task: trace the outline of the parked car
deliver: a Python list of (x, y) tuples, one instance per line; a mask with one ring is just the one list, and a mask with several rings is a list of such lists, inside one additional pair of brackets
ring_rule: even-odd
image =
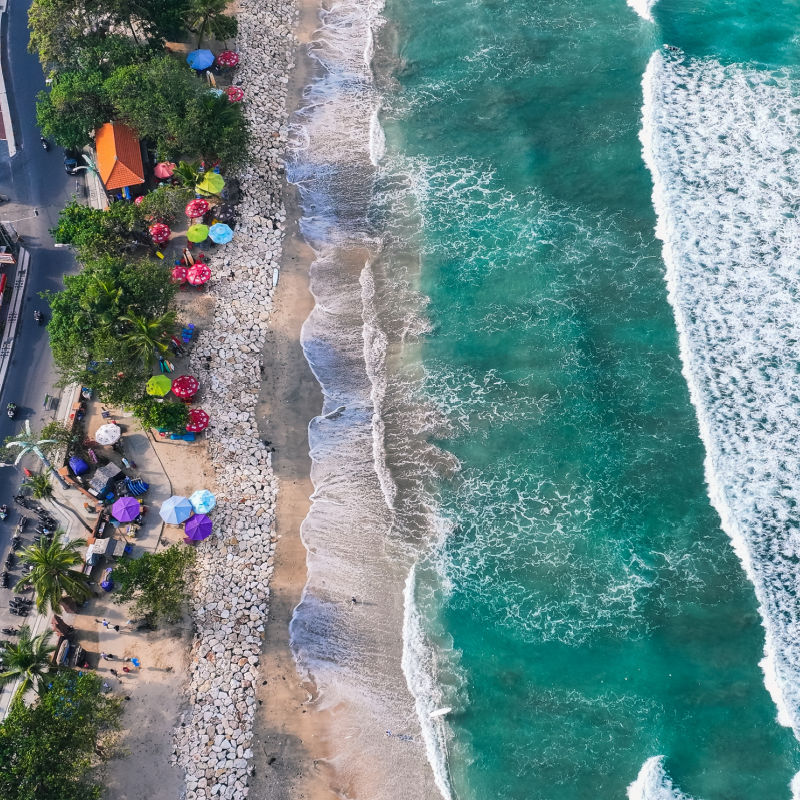
[(77, 152), (73, 150), (66, 150), (64, 160), (64, 168), (67, 174), (72, 175), (77, 174), (79, 165)]

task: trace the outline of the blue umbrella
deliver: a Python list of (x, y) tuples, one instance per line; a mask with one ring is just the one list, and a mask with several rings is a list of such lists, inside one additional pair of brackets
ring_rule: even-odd
[(212, 52), (206, 49), (201, 49), (192, 51), (187, 55), (186, 60), (190, 67), (196, 70), (204, 70), (211, 66), (215, 62), (215, 57)]
[(216, 503), (215, 495), (206, 489), (201, 489), (192, 493), (189, 500), (196, 513), (201, 514), (206, 514), (215, 507)]
[(230, 242), (233, 237), (233, 231), (227, 224), (221, 223), (216, 223), (209, 228), (208, 236), (215, 244), (224, 244)]
[(180, 524), (189, 518), (193, 511), (192, 505), (186, 497), (180, 496), (172, 496), (162, 504), (159, 514), (164, 522), (171, 524)]

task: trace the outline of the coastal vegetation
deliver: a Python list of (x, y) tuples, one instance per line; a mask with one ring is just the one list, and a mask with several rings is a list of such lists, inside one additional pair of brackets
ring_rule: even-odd
[(49, 630), (37, 635), (33, 635), (29, 626), (23, 624), (19, 631), (19, 639), (15, 642), (6, 642), (0, 650), (2, 657), (2, 672), (0, 672), (0, 685), (5, 685), (20, 680), (15, 696), (22, 698), (31, 686), (37, 693), (41, 694), (51, 665), (52, 656), (55, 651), (55, 646), (50, 644), (51, 634)]
[(82, 602), (92, 595), (87, 576), (76, 567), (84, 563), (79, 549), (87, 544), (83, 539), (66, 541), (64, 532), (59, 530), (55, 534), (52, 541), (33, 544), (20, 551), (20, 558), (23, 564), (32, 567), (31, 571), (23, 576), (15, 587), (15, 592), (23, 591), (27, 586), (32, 586), (35, 593), (35, 604), (39, 613), (60, 613), (65, 597), (77, 602)]
[(26, 706), (19, 695), (14, 700), (7, 716), (0, 726), (0, 795), (6, 800), (97, 800), (102, 794), (102, 787), (98, 782), (92, 769), (105, 758), (104, 740), (118, 729), (121, 712), (121, 700), (103, 692), (102, 680), (92, 673), (60, 670), (40, 675), (39, 694), (32, 704)]
[[(89, 3), (84, 0), (34, 0), (29, 10), (30, 50), (38, 54), (50, 86), (37, 97), (37, 119), (43, 134), (63, 147), (78, 151), (92, 143), (95, 131), (107, 121), (127, 123), (159, 161), (178, 161), (174, 181), (151, 189), (137, 201), (114, 199), (104, 211), (72, 200), (61, 212), (52, 233), (56, 243), (72, 245), (81, 269), (77, 275), (66, 276), (63, 291), (45, 293), (51, 312), (47, 330), (62, 385), (77, 383), (91, 387), (103, 402), (142, 410), (142, 420), (186, 422), (173, 406), (158, 412), (143, 390), (157, 357), (165, 355), (176, 328), (175, 287), (148, 230), (155, 222), (171, 225), (184, 218), (183, 211), (209, 164), (230, 168), (242, 162), (248, 139), (241, 107), (186, 64), (183, 54), (168, 49), (167, 41), (185, 41), (196, 35), (198, 48), (208, 36), (222, 41), (236, 34), (236, 19), (226, 13), (226, 0), (145, 0), (133, 5), (101, 0)], [(96, 169), (89, 156), (78, 169)]]
[(184, 605), (188, 597), (188, 572), (195, 560), (195, 549), (172, 546), (157, 553), (144, 553), (140, 558), (120, 560), (114, 570), (114, 600), (119, 603), (132, 602), (131, 612), (146, 617), (152, 624), (158, 621), (175, 622), (182, 617)]

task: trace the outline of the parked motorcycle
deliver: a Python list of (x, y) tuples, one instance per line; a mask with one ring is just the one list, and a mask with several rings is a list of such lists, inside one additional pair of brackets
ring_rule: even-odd
[(7, 413), (8, 417), (12, 419), (16, 416), (17, 408), (16, 404), (12, 402), (7, 404)]
[(49, 143), (45, 137), (44, 136), (40, 136), (40, 142), (42, 146), (45, 151), (49, 151)]
[(37, 324), (41, 324), (42, 319), (42, 315), (41, 311), (37, 310), (34, 310), (34, 318)]
[(29, 612), (27, 608), (22, 608), (10, 607), (9, 609), (10, 613), (19, 616), (23, 617), (27, 616)]
[(12, 552), (9, 552), (5, 560), (5, 565), (8, 569), (9, 568), (13, 567), (14, 561), (14, 556)]
[(19, 632), (17, 628), (9, 627), (3, 627), (2, 630), (2, 634), (11, 636), (18, 635)]

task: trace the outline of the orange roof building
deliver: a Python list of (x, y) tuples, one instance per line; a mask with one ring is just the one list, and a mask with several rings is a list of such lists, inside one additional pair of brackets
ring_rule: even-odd
[(128, 126), (118, 122), (110, 122), (105, 124), (96, 132), (95, 141), (98, 171), (105, 187), (109, 191), (143, 183), (145, 179), (139, 140)]

